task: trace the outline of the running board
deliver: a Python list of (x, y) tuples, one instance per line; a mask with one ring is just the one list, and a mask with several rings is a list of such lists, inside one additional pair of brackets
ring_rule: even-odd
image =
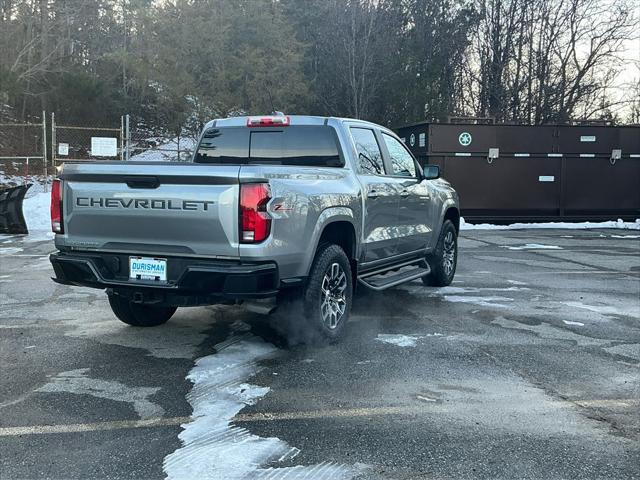
[(425, 262), (424, 266), (416, 266), (410, 269), (386, 275), (379, 275), (375, 276), (370, 274), (366, 274), (358, 277), (358, 281), (365, 286), (376, 291), (380, 291), (408, 282), (428, 275), (431, 271), (428, 265)]

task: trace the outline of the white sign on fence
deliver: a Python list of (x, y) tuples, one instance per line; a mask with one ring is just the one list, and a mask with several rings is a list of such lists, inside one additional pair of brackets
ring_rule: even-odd
[(69, 152), (69, 144), (67, 143), (59, 143), (58, 146), (58, 155), (64, 156), (68, 156)]
[(91, 156), (110, 157), (116, 157), (118, 153), (117, 152), (117, 138), (107, 137), (91, 137)]

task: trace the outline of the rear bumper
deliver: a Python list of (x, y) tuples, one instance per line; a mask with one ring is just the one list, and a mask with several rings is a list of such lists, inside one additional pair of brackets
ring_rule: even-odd
[[(128, 279), (129, 254), (85, 253), (75, 253), (57, 252), (49, 256), (55, 272), (54, 281), (63, 284), (117, 290), (119, 294), (144, 295), (157, 302), (183, 304), (201, 304), (212, 303), (211, 298), (241, 299), (246, 298), (266, 298), (276, 294), (279, 286), (278, 266), (272, 262), (250, 263), (228, 260), (197, 259), (185, 257), (167, 257), (167, 283), (133, 280)], [(200, 297), (199, 301), (193, 300)]]

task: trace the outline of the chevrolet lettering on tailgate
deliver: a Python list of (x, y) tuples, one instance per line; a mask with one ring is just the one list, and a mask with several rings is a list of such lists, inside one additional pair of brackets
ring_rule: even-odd
[(211, 201), (191, 200), (170, 200), (158, 199), (108, 198), (76, 197), (76, 207), (107, 208), (122, 208), (145, 209), (170, 210), (188, 210), (192, 211), (199, 210), (207, 211), (215, 202)]

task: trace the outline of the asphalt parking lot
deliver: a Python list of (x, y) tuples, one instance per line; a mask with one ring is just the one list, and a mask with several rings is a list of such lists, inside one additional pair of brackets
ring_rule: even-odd
[(54, 285), (47, 257), (52, 243), (15, 237), (0, 237), (0, 478), (23, 478), (356, 478), (389, 479), (440, 478), (640, 478), (640, 232), (621, 230), (482, 230), (462, 232), (457, 280), (446, 289), (427, 289), (418, 281), (381, 293), (359, 294), (344, 342), (324, 348), (290, 344), (261, 317), (236, 307), (182, 308), (168, 324), (154, 329), (138, 329), (122, 325), (112, 314), (102, 291)]

